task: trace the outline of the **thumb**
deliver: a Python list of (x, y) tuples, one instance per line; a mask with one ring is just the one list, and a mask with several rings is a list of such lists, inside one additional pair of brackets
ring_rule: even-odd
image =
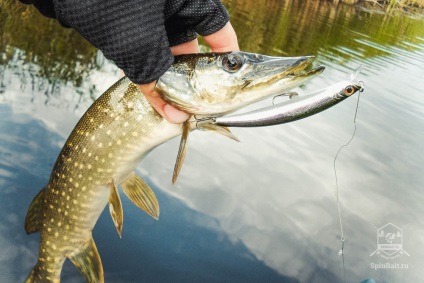
[(230, 22), (226, 22), (228, 23), (221, 29), (216, 32), (209, 35), (203, 37), (206, 42), (211, 48), (213, 52), (239, 51), (237, 36)]

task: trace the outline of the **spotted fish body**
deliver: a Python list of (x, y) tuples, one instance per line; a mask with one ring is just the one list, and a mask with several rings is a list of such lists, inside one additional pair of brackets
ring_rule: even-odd
[[(25, 222), (26, 233), (41, 232), (41, 237), (38, 261), (25, 282), (60, 282), (61, 269), (66, 258), (70, 259), (89, 282), (104, 282), (103, 269), (98, 251), (92, 238), (92, 231), (103, 209), (108, 205), (113, 222), (120, 236), (123, 226), (123, 211), (117, 186), (121, 187), (128, 198), (137, 206), (156, 219), (159, 215), (159, 205), (153, 192), (145, 182), (133, 172), (136, 166), (147, 153), (160, 144), (178, 135), (182, 135), (173, 181), (175, 181), (182, 164), (186, 150), (188, 133), (197, 127), (188, 121), (182, 124), (172, 124), (161, 117), (152, 107), (136, 85), (130, 82), (128, 78), (122, 78), (96, 100), (82, 117), (72, 132), (59, 155), (47, 184), (34, 199), (29, 208)], [(265, 90), (263, 97), (277, 94), (286, 89), (285, 84), (295, 87), (310, 77), (317, 75), (321, 71), (296, 76), (294, 72), (304, 68), (311, 60), (311, 56), (287, 58), (270, 57), (241, 52), (220, 54), (201, 54), (178, 57), (173, 65), (158, 83), (157, 90), (173, 105), (194, 115), (207, 113), (217, 115), (234, 111), (258, 99), (261, 89)], [(208, 86), (201, 89), (203, 98), (208, 88), (216, 92), (216, 96), (210, 94), (206, 104), (197, 98), (190, 99), (190, 95), (194, 97), (202, 84)], [(235, 138), (227, 128), (209, 125), (203, 128)], [(229, 56), (237, 56), (236, 66)], [(273, 90), (267, 91), (267, 79)], [(227, 79), (227, 83), (222, 86), (223, 79)], [(223, 97), (220, 90), (228, 95)], [(216, 84), (212, 83), (217, 75)], [(260, 64), (259, 68), (255, 68), (256, 64)], [(237, 70), (244, 70), (240, 74)]]
[[(77, 266), (82, 266), (86, 261), (94, 269), (89, 273), (84, 272), (89, 282), (99, 282), (103, 275), (99, 257), (91, 235), (91, 231), (104, 208), (108, 204), (110, 195), (120, 198), (116, 191), (116, 184), (127, 184), (135, 181), (142, 181), (132, 173), (137, 164), (150, 149), (181, 133), (181, 127), (166, 121), (152, 108), (137, 86), (131, 83), (127, 78), (123, 78), (114, 85), (91, 106), (81, 119), (66, 142), (57, 160), (47, 185), (38, 195), (28, 213), (26, 227), (27, 232), (41, 231), (41, 239), (39, 259), (27, 282), (59, 281), (62, 265), (66, 258), (70, 258)], [(152, 216), (158, 217), (157, 203), (153, 194), (145, 206)], [(124, 191), (128, 194), (130, 189), (124, 186)], [(118, 214), (120, 209), (116, 208)]]

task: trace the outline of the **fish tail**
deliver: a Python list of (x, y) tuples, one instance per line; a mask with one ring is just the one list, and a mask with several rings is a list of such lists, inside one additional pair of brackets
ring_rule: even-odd
[[(67, 256), (71, 261), (84, 276), (88, 283), (104, 283), (104, 275), (102, 263), (95, 244), (92, 237), (72, 253)], [(24, 282), (27, 283), (60, 283), (60, 275), (65, 258), (65, 257), (61, 258), (57, 258), (49, 261), (39, 260)]]
[(104, 283), (104, 275), (102, 263), (95, 244), (92, 238), (86, 242), (78, 249), (68, 257), (71, 261), (84, 276), (87, 282), (92, 283)]
[(58, 272), (59, 276), (55, 276), (54, 273), (49, 272), (50, 270), (44, 266), (42, 262), (38, 261), (37, 263), (24, 282), (27, 283), (59, 283), (60, 281), (60, 271)]

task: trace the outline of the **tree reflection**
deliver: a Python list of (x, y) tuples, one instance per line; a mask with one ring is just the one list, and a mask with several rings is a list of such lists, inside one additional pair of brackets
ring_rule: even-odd
[[(310, 54), (317, 54), (320, 50), (340, 46), (353, 50), (360, 50), (364, 58), (386, 54), (387, 51), (368, 46), (356, 40), (355, 33), (365, 34), (375, 43), (382, 45), (398, 45), (403, 42), (403, 38), (416, 38), (419, 42), (418, 36), (423, 36), (424, 22), (404, 15), (390, 15), (376, 11), (365, 11), (357, 6), (342, 4), (335, 4), (331, 1), (310, 1), (294, 0), (290, 1), (272, 0), (223, 0), (231, 15), (231, 20), (237, 32), (241, 48), (247, 51), (290, 56)], [(341, 52), (338, 56), (348, 59), (352, 54)]]
[(87, 75), (91, 70), (99, 68), (99, 64), (96, 61), (96, 56), (97, 50), (72, 29), (68, 29), (61, 27), (57, 21), (49, 19), (43, 16), (32, 6), (23, 5), (19, 2), (15, 0), (11, 1), (0, 0), (0, 64), (3, 68), (16, 69), (15, 74), (21, 74), (21, 80), (24, 82), (28, 80), (27, 76), (29, 71), (30, 77), (29, 79), (33, 80), (37, 77), (47, 79), (54, 89), (55, 82), (70, 82), (76, 86), (80, 86)]

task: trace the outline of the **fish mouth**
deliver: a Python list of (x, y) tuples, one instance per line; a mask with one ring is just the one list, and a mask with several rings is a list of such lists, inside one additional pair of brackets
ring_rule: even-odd
[(254, 65), (255, 71), (252, 75), (265, 76), (279, 76), (281, 77), (289, 75), (295, 75), (300, 73), (309, 65), (315, 60), (315, 56), (286, 57), (281, 57), (263, 56), (255, 56), (255, 60), (250, 59), (250, 64)]
[(308, 71), (300, 74), (297, 74), (297, 77), (308, 77), (318, 75), (322, 73), (325, 69), (325, 67), (321, 65)]
[[(288, 60), (293, 61), (289, 66), (283, 68), (282, 72), (278, 75), (281, 76), (296, 75), (300, 75), (304, 69), (308, 66), (314, 61), (315, 57), (316, 56), (303, 56), (295, 58), (297, 57), (295, 57)], [(284, 59), (281, 60), (284, 61)]]
[(300, 85), (320, 74), (325, 70), (325, 66), (320, 65), (319, 67), (313, 68), (308, 71), (301, 72), (304, 70), (302, 69), (296, 70), (291, 74), (286, 75), (281, 79), (290, 79), (291, 81), (291, 86), (292, 88)]
[(315, 56), (283, 57), (276, 57), (252, 54), (243, 54), (247, 62), (253, 69), (242, 78), (246, 82), (242, 89), (247, 90), (261, 85), (265, 85), (275, 91), (284, 91), (290, 88), (296, 87), (319, 74), (326, 68), (322, 66), (317, 67), (305, 72), (304, 70), (314, 61)]

